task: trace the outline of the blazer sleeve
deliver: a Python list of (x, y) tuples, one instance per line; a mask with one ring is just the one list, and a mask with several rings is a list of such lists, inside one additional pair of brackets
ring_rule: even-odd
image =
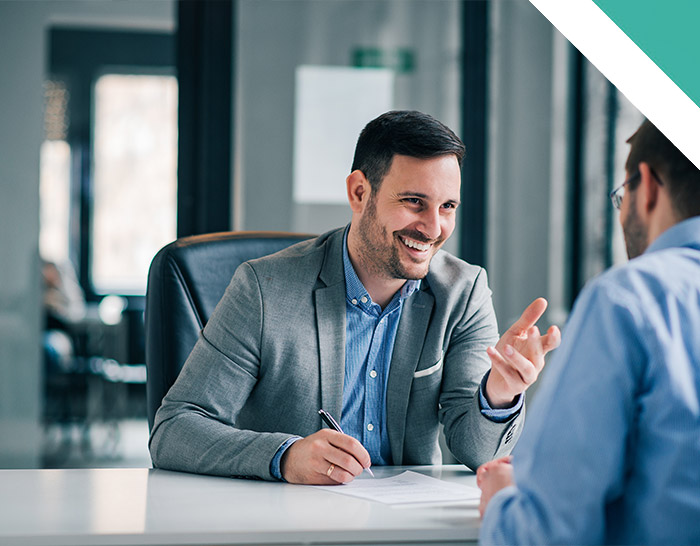
[(467, 297), (463, 312), (451, 334), (448, 347), (445, 353), (443, 379), (439, 401), (439, 415), (444, 427), (446, 442), (453, 455), (461, 462), (474, 470), (484, 462), (509, 454), (518, 439), (524, 415), (524, 407), (506, 422), (498, 422), (491, 420), (482, 414), (479, 399), (479, 392), (481, 381), (491, 365), (485, 349), (495, 344), (499, 337), (495, 314), (485, 272), (482, 268), (476, 277), (471, 291)]
[(149, 445), (154, 467), (173, 470), (215, 475), (256, 477), (271, 480), (270, 463), (279, 447), (292, 436), (285, 433), (265, 433), (239, 429), (235, 425), (237, 417), (257, 382), (260, 366), (260, 348), (263, 322), (261, 290), (257, 277), (250, 265), (244, 263), (237, 270), (223, 297), (208, 321), (177, 379), (165, 397), (156, 415)]

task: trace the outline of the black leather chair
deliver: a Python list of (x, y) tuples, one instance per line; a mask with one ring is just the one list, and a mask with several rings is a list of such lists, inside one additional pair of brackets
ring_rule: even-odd
[(180, 238), (161, 249), (153, 260), (149, 270), (145, 317), (147, 380), (147, 402), (149, 429), (153, 426), (155, 414), (163, 398), (177, 377), (203, 328), (229, 283), (237, 267), (245, 261), (274, 253), (296, 243), (313, 237), (312, 235), (275, 232), (223, 232)]

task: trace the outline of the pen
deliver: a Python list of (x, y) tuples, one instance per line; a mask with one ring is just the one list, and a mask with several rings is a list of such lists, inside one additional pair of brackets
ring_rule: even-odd
[[(331, 428), (336, 431), (345, 434), (340, 426), (330, 414), (322, 409), (319, 409), (318, 412), (321, 417), (326, 424)], [(370, 475), (374, 478), (375, 476), (370, 468), (365, 468)]]

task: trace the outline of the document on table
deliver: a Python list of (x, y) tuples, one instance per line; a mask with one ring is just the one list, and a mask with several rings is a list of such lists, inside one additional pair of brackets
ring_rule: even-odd
[(431, 503), (449, 503), (480, 500), (480, 490), (474, 487), (447, 482), (411, 471), (406, 471), (401, 474), (387, 478), (365, 479), (357, 479), (347, 484), (332, 486), (312, 486), (314, 487), (332, 492), (380, 502), (388, 504)]

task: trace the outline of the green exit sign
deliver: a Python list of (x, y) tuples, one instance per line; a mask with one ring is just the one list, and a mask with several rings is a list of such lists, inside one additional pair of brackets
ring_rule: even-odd
[(413, 71), (415, 67), (415, 56), (413, 51), (407, 48), (401, 48), (390, 50), (378, 48), (367, 47), (354, 49), (352, 53), (352, 66), (360, 68), (389, 68), (401, 73), (408, 73)]

